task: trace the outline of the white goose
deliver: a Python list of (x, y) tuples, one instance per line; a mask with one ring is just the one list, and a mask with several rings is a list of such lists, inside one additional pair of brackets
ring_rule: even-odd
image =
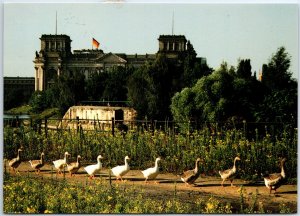
[(17, 157), (12, 159), (9, 161), (9, 165), (13, 170), (16, 174), (16, 170), (21, 163), (20, 152), (24, 150), (21, 149), (18, 149)]
[(32, 168), (35, 169), (35, 173), (38, 172), (37, 174), (41, 173), (40, 172), (40, 170), (44, 165), (44, 151), (43, 153), (42, 151), (40, 160), (30, 160), (29, 163), (30, 163)]
[(116, 176), (116, 180), (121, 179), (121, 181), (123, 181), (122, 176), (123, 176), (129, 172), (130, 168), (127, 160), (131, 160), (130, 159), (127, 155), (124, 160), (125, 160), (125, 165), (120, 165), (115, 167), (111, 169), (112, 173)]
[(181, 180), (188, 186), (193, 184), (197, 179), (200, 175), (199, 162), (202, 160), (199, 158), (198, 157), (195, 163), (195, 168), (192, 170), (188, 170), (184, 172), (181, 176)]
[(77, 160), (78, 161), (67, 164), (67, 170), (69, 171), (70, 175), (71, 176), (77, 172), (80, 168), (81, 164), (80, 163), (81, 156), (79, 155), (77, 156)]
[[(159, 157), (157, 158), (156, 158), (155, 162), (155, 166), (142, 171), (141, 171), (143, 174), (145, 178), (145, 183), (147, 183), (147, 180), (150, 179), (155, 179), (159, 173), (159, 171), (158, 162), (162, 159)], [(157, 183), (156, 181), (155, 183)]]
[(57, 170), (57, 174), (61, 174), (62, 173), (62, 169), (65, 168), (63, 167), (67, 165), (68, 156), (69, 156), (71, 155), (67, 152), (65, 152), (64, 155), (64, 159), (61, 159), (54, 161), (53, 162), (54, 165)]
[(235, 157), (234, 162), (234, 164), (232, 168), (230, 169), (225, 170), (223, 171), (219, 171), (219, 173), (222, 179), (223, 179), (221, 185), (223, 187), (224, 187), (223, 184), (226, 179), (229, 179), (231, 183), (231, 186), (233, 186), (233, 183), (232, 183), (236, 173), (236, 165), (235, 165), (237, 160), (241, 160), (240, 159), (239, 157)]
[(97, 158), (97, 164), (95, 164), (87, 166), (84, 168), (87, 173), (89, 174), (89, 178), (92, 179), (94, 178), (95, 173), (101, 169), (102, 168), (102, 164), (100, 160), (104, 158), (100, 155)]
[(285, 181), (286, 180), (286, 176), (284, 166), (284, 162), (285, 164), (286, 160), (285, 158), (281, 160), (281, 173), (277, 173), (269, 174), (262, 177), (264, 177), (264, 181), (267, 188), (270, 189), (270, 195), (273, 189), (275, 192), (273, 193), (276, 193), (276, 189), (280, 187)]

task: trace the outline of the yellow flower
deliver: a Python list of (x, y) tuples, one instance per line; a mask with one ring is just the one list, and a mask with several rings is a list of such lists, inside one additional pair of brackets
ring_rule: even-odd
[(214, 209), (214, 205), (213, 204), (209, 202), (210, 203), (207, 203), (206, 209), (209, 211), (213, 209)]
[(244, 187), (240, 187), (237, 191), (238, 193), (242, 193), (245, 194), (247, 192), (245, 188)]
[(35, 208), (31, 207), (33, 208), (27, 207), (27, 209), (26, 209), (28, 213), (36, 213), (36, 212)]
[(53, 212), (49, 210), (46, 209), (44, 212), (46, 214), (52, 214)]

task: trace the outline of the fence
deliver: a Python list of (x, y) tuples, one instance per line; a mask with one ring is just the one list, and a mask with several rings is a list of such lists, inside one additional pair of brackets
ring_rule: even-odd
[(276, 135), (289, 128), (292, 129), (298, 126), (294, 123), (272, 122), (250, 122), (242, 121), (220, 122), (198, 122), (194, 121), (184, 122), (178, 122), (167, 120), (138, 120), (130, 121), (110, 119), (111, 120), (91, 119), (79, 119), (78, 117), (75, 119), (49, 118), (40, 119), (28, 118), (19, 118), (16, 116), (14, 117), (4, 118), (4, 126), (18, 127), (23, 126), (28, 126), (40, 132), (44, 129), (46, 136), (49, 130), (61, 130), (94, 131), (105, 133), (110, 133), (114, 136), (115, 130), (125, 133), (129, 130), (147, 131), (161, 130), (167, 132), (178, 133), (183, 131), (180, 129), (180, 125), (188, 125), (188, 131), (185, 133), (191, 132), (194, 130), (200, 130), (204, 128), (208, 128), (212, 134), (221, 133), (226, 130), (235, 129), (242, 130), (246, 138), (254, 138), (258, 133), (263, 136), (268, 133), (275, 137)]

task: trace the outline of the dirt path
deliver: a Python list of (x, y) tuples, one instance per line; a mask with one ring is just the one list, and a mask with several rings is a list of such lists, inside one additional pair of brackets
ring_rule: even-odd
[[(254, 184), (238, 179), (234, 180), (234, 187), (230, 187), (230, 182), (225, 182), (224, 187), (220, 187), (221, 178), (201, 175), (197, 180), (195, 186), (186, 186), (176, 175), (169, 173), (163, 173), (158, 175), (157, 180), (159, 184), (150, 183), (145, 185), (142, 173), (138, 170), (130, 170), (128, 174), (123, 178), (127, 181), (119, 184), (129, 186), (135, 186), (139, 187), (150, 196), (159, 199), (165, 199), (165, 197), (173, 197), (176, 186), (176, 195), (183, 200), (192, 200), (201, 197), (206, 200), (213, 195), (226, 204), (228, 201), (234, 208), (239, 209), (240, 207), (240, 195), (239, 190), (241, 185), (243, 185), (245, 189), (244, 197), (246, 202), (252, 202), (252, 198), (258, 191), (257, 198), (257, 202), (262, 202), (265, 210), (268, 211), (279, 213), (279, 205), (284, 203), (293, 213), (297, 213), (297, 185), (284, 185), (277, 189), (276, 195), (272, 194), (270, 195), (268, 190), (262, 181)], [(68, 181), (81, 182), (83, 183), (92, 180), (88, 180), (87, 175), (82, 166), (76, 176), (70, 177), (70, 175), (66, 173), (65, 177)], [(57, 177), (53, 168), (52, 165), (47, 164), (42, 168), (40, 176), (51, 178), (63, 179), (63, 174)], [(22, 162), (18, 169), (21, 175), (25, 175), (36, 176), (29, 163)], [(99, 174), (96, 175), (95, 179), (102, 179), (109, 181), (108, 169), (102, 169)], [(115, 184), (114, 177), (112, 177)]]

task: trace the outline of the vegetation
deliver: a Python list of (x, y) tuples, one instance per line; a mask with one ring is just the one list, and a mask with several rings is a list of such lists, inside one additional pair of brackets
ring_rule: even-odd
[[(282, 46), (272, 58), (267, 66), (265, 64), (261, 82), (259, 82), (254, 75), (251, 75), (251, 69), (250, 60), (240, 60), (237, 70), (228, 67), (226, 63), (221, 64), (220, 68), (210, 74), (199, 79), (195, 85), (189, 88), (184, 88), (181, 92), (177, 92), (172, 99), (171, 110), (174, 120), (181, 122), (195, 121), (198, 122), (227, 122), (233, 119), (238, 120), (246, 120), (249, 122), (276, 122), (293, 123), (296, 127), (297, 105), (297, 82), (291, 78), (291, 74), (288, 70), (290, 62), (288, 55)], [(184, 130), (186, 126), (183, 124), (178, 125)]]
[(31, 112), (32, 108), (31, 106), (27, 105), (21, 105), (23, 106), (16, 107), (11, 109), (5, 112), (8, 114), (16, 115), (25, 114), (29, 114)]
[[(253, 196), (248, 196), (246, 190), (242, 187), (237, 190), (240, 196), (240, 203), (236, 203), (236, 207), (228, 203), (222, 202), (222, 198), (212, 196), (208, 198), (201, 198), (192, 199), (187, 202), (182, 202), (182, 199), (176, 193), (176, 184), (174, 188), (174, 196), (161, 198), (157, 196), (150, 196), (146, 193), (138, 186), (129, 187), (117, 185), (109, 185), (109, 183), (100, 179), (96, 179), (93, 183), (87, 184), (87, 182), (79, 183), (73, 183), (65, 181), (57, 181), (53, 178), (49, 179), (40, 179), (32, 176), (14, 177), (5, 174), (3, 192), (4, 196), (3, 205), (3, 211), (7, 214), (15, 213), (22, 214), (41, 214), (45, 213), (52, 214), (57, 214), (61, 213), (68, 214), (74, 213), (81, 214), (94, 214), (105, 213), (103, 214), (117, 213), (130, 214), (128, 213), (151, 214), (149, 213), (162, 214), (176, 213), (178, 214), (187, 213), (191, 214), (212, 213), (230, 214), (231, 213), (248, 213), (252, 214), (257, 213), (276, 213), (266, 209), (263, 205), (257, 198), (258, 191)], [(279, 213), (294, 213), (286, 204), (281, 204), (279, 207)]]
[(289, 178), (295, 178), (297, 174), (297, 130), (292, 127), (288, 126), (281, 128), (276, 132), (275, 128), (270, 125), (262, 129), (255, 129), (252, 138), (247, 138), (247, 134), (251, 134), (251, 131), (246, 129), (246, 123), (243, 130), (225, 128), (225, 126), (212, 125), (201, 130), (196, 130), (184, 134), (169, 130), (164, 131), (160, 130), (145, 130), (142, 128), (128, 131), (126, 135), (121, 132), (115, 132), (115, 137), (109, 132), (100, 131), (64, 130), (59, 129), (55, 130), (34, 130), (34, 128), (28, 127), (13, 128), (8, 126), (4, 128), (4, 158), (13, 158), (21, 145), (24, 149), (22, 153), (23, 160), (29, 160), (33, 158), (39, 158), (39, 154), (44, 151), (46, 155), (46, 161), (51, 161), (62, 156), (63, 152), (67, 151), (75, 158), (79, 153), (87, 162), (92, 162), (100, 154), (106, 158), (104, 162), (106, 167), (110, 167), (115, 164), (122, 162), (125, 155), (129, 155), (132, 159), (130, 163), (133, 169), (141, 169), (146, 168), (148, 164), (152, 164), (153, 160), (158, 156), (163, 157), (162, 170), (166, 172), (179, 173), (188, 167), (192, 168), (195, 158), (200, 157), (206, 162), (201, 171), (209, 175), (215, 175), (217, 171), (232, 166), (232, 161), (235, 156), (239, 155), (243, 162), (239, 164), (239, 178), (257, 180), (264, 171), (273, 172), (277, 172), (279, 168), (278, 161), (280, 157), (286, 157), (289, 170), (287, 174)]
[(178, 60), (167, 59), (163, 54), (159, 54), (153, 63), (146, 62), (143, 66), (137, 69), (130, 67), (116, 67), (109, 71), (93, 75), (92, 79), (85, 80), (84, 75), (76, 74), (69, 76), (63, 75), (59, 76), (52, 86), (44, 92), (35, 92), (30, 101), (33, 112), (39, 112), (50, 107), (58, 107), (62, 116), (70, 106), (75, 105), (84, 100), (101, 101), (130, 101), (130, 105), (138, 112), (137, 119), (160, 120), (175, 120), (183, 131), (187, 129), (183, 122), (195, 121), (194, 128), (198, 129), (205, 122), (229, 122), (233, 120), (241, 122), (245, 120), (249, 122), (276, 122), (291, 123), (296, 127), (297, 105), (297, 81), (292, 78), (289, 70), (290, 64), (290, 57), (284, 47), (280, 47), (267, 64), (263, 65), (262, 81), (257, 80), (256, 73), (251, 72), (251, 59), (239, 59), (237, 67), (229, 66), (224, 62), (214, 71), (197, 59), (195, 50), (189, 42), (186, 53), (180, 56)]

